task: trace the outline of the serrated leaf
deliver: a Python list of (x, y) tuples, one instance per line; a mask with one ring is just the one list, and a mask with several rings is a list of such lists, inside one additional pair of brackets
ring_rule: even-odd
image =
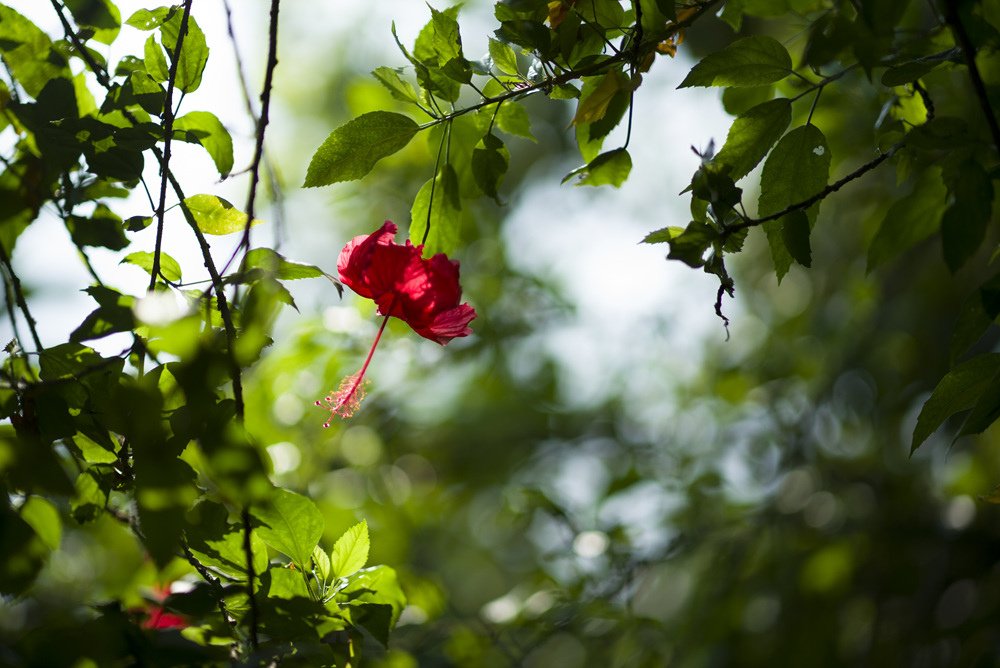
[(333, 576), (337, 578), (349, 577), (363, 568), (367, 562), (370, 548), (370, 541), (367, 521), (363, 520), (346, 531), (336, 542), (330, 556), (330, 570)]
[(620, 187), (628, 177), (632, 166), (631, 158), (627, 150), (622, 147), (599, 155), (586, 165), (570, 172), (562, 181), (564, 183), (576, 176), (581, 176), (575, 185), (586, 185), (593, 186), (610, 185), (616, 188)]
[(72, 76), (64, 57), (55, 49), (49, 37), (32, 22), (14, 10), (0, 3), (0, 50), (5, 64), (10, 70), (13, 76), (29, 95), (36, 98), (44, 87), (52, 80), (61, 78), (68, 79)]
[(731, 166), (729, 176), (735, 181), (749, 173), (763, 158), (788, 127), (791, 119), (791, 101), (785, 98), (780, 98), (757, 105), (738, 117), (730, 128), (725, 144), (713, 160)]
[(329, 555), (323, 550), (321, 546), (317, 545), (312, 554), (313, 566), (316, 574), (321, 581), (325, 583), (331, 578), (331, 561)]
[(667, 259), (678, 259), (693, 268), (702, 267), (705, 263), (705, 255), (708, 250), (719, 237), (718, 232), (711, 226), (693, 221), (679, 234), (672, 236), (668, 241), (670, 248)]
[(461, 209), (457, 176), (451, 164), (444, 166), (435, 178), (427, 181), (418, 192), (411, 208), (410, 239), (417, 245), (423, 241), (426, 232), (425, 254), (452, 253), (458, 244)]
[(241, 264), (241, 272), (253, 269), (261, 269), (282, 280), (291, 280), (320, 277), (328, 275), (316, 266), (289, 261), (283, 256), (269, 248), (264, 247), (253, 249), (247, 252)]
[[(161, 251), (160, 256), (160, 272), (166, 280), (174, 282), (179, 282), (182, 278), (180, 265), (176, 260), (166, 253)], [(152, 273), (154, 258), (154, 253), (142, 251), (131, 253), (122, 260), (120, 264), (128, 263), (140, 267), (148, 273)]]
[(160, 7), (153, 10), (144, 9), (140, 9), (133, 13), (125, 22), (128, 25), (144, 31), (152, 30), (162, 25), (165, 20), (166, 20), (177, 11), (175, 7)]
[(418, 104), (418, 98), (411, 84), (402, 79), (398, 70), (384, 66), (379, 67), (372, 71), (372, 75), (388, 90), (393, 98), (403, 102)]
[(19, 509), (19, 513), (23, 520), (29, 524), (50, 550), (56, 550), (60, 547), (62, 532), (62, 525), (58, 509), (48, 500), (40, 496), (30, 496)]
[(109, 0), (65, 0), (65, 5), (70, 11), (77, 25), (82, 28), (88, 28), (94, 32), (90, 38), (107, 45), (112, 44), (120, 31), (121, 25), (121, 14), (117, 7)]
[(420, 128), (412, 119), (401, 114), (384, 111), (375, 111), (361, 115), (333, 131), (314, 154), (307, 171), (304, 187), (313, 187), (360, 179), (368, 173), (378, 161), (400, 150), (406, 146)]
[(312, 501), (301, 495), (279, 488), (274, 493), (266, 505), (252, 507), (252, 513), (256, 526), (255, 531), (267, 545), (291, 558), (299, 568), (304, 570), (308, 568), (313, 550), (318, 544), (323, 532), (325, 522), (321, 513)]
[(343, 597), (347, 599), (352, 621), (368, 630), (377, 639), (384, 644), (388, 641), (388, 634), (395, 625), (406, 603), (406, 597), (399, 585), (395, 570), (387, 566), (379, 565), (359, 571), (349, 578), (349, 584), (342, 592)]
[(972, 408), (987, 389), (1000, 369), (1000, 354), (989, 353), (974, 357), (960, 364), (947, 373), (938, 383), (931, 395), (924, 404), (918, 416), (912, 439), (911, 454), (952, 415)]
[(572, 122), (576, 125), (592, 124), (604, 118), (608, 111), (609, 106), (617, 93), (625, 88), (628, 82), (623, 74), (615, 69), (598, 78), (586, 82)]
[(510, 156), (502, 140), (491, 133), (484, 136), (474, 149), (471, 158), (471, 166), (473, 177), (478, 187), (488, 196), (499, 202), (498, 189), (502, 180), (508, 169)]
[(679, 88), (698, 86), (756, 86), (774, 83), (783, 79), (791, 74), (792, 66), (791, 58), (783, 45), (775, 39), (765, 36), (753, 36), (737, 40), (722, 50), (710, 54), (700, 61), (680, 84)]
[(915, 180), (913, 191), (896, 201), (889, 209), (869, 247), (867, 266), (868, 272), (925, 239), (938, 230), (946, 196), (946, 189), (940, 178), (939, 169), (933, 168), (927, 170)]
[(180, 133), (180, 138), (186, 141), (197, 143), (206, 149), (223, 179), (231, 172), (233, 165), (233, 142), (230, 134), (218, 118), (213, 113), (204, 111), (192, 111), (174, 120), (173, 127), (174, 131)]
[(683, 233), (684, 228), (677, 226), (670, 226), (649, 233), (642, 239), (641, 243), (653, 244), (666, 243)]
[(811, 266), (810, 227), (810, 222), (805, 212), (800, 209), (783, 217), (780, 221), (782, 225), (781, 232), (784, 245), (793, 260), (806, 268)]
[(537, 141), (531, 132), (530, 118), (524, 107), (519, 103), (512, 101), (508, 101), (501, 104), (497, 111), (495, 119), (495, 125), (500, 129), (508, 134), (523, 137), (535, 141)]
[[(211, 500), (203, 499), (187, 512), (184, 534), (189, 548), (199, 562), (211, 568), (219, 570), (234, 578), (247, 580), (246, 552), (244, 546), (244, 528), (240, 525), (229, 523), (227, 508)], [(257, 532), (251, 532), (251, 548), (253, 555), (254, 571), (258, 578), (267, 568), (268, 562), (267, 549)]]
[[(248, 216), (225, 199), (210, 194), (200, 194), (186, 198), (182, 204), (192, 215), (199, 229), (206, 234), (217, 235), (224, 235), (244, 230), (247, 224)], [(257, 225), (263, 221), (255, 218), (250, 225)]]
[[(200, 85), (209, 54), (209, 50), (205, 36), (194, 17), (189, 15), (187, 22), (187, 31), (182, 42), (182, 47), (176, 70), (175, 87), (186, 93), (190, 93), (196, 90)], [(171, 62), (173, 62), (183, 17), (183, 13), (177, 10), (171, 18), (163, 23), (161, 27), (162, 43), (169, 56)]]
[(495, 66), (502, 72), (509, 75), (518, 75), (517, 57), (513, 49), (507, 44), (495, 39), (489, 38), (489, 54)]
[(154, 80), (160, 82), (166, 82), (169, 77), (169, 69), (166, 58), (162, 48), (154, 35), (150, 35), (147, 39), (144, 45), (144, 63), (146, 73)]
[[(777, 213), (814, 195), (827, 185), (831, 157), (824, 134), (815, 126), (810, 124), (792, 130), (779, 141), (766, 160), (761, 177), (758, 205), (758, 216), (763, 217)], [(779, 283), (790, 267), (793, 259), (784, 241), (783, 232), (785, 220), (779, 219), (764, 224)], [(818, 203), (805, 211), (810, 227), (814, 223), (818, 210)]]
[(949, 176), (949, 192), (952, 202), (941, 218), (941, 232), (944, 257), (949, 268), (954, 274), (978, 250), (984, 239), (990, 222), (994, 190), (991, 178), (977, 161), (967, 160), (959, 165)]

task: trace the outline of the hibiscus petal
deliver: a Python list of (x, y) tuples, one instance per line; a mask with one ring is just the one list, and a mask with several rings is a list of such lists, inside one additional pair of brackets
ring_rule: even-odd
[(349, 287), (362, 297), (374, 298), (371, 286), (367, 279), (376, 251), (393, 245), (393, 241), (398, 228), (395, 224), (387, 220), (380, 228), (371, 234), (357, 236), (345, 245), (338, 258), (338, 272), (343, 283)]
[(409, 323), (418, 334), (442, 345), (447, 344), (451, 339), (470, 335), (472, 331), (468, 325), (477, 315), (474, 308), (465, 303), (453, 308), (437, 313), (431, 321), (425, 325), (421, 323), (419, 327), (413, 323)]

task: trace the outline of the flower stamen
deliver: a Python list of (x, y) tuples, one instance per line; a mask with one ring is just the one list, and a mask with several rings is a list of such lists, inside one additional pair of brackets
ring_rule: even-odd
[(374, 353), (390, 317), (386, 315), (364, 362), (360, 370), (344, 379), (336, 391), (315, 402), (316, 406), (325, 407), (330, 413), (329, 419), (322, 425), (327, 429), (331, 424), (334, 417), (346, 419), (352, 416), (359, 407), (366, 394), (364, 377)]

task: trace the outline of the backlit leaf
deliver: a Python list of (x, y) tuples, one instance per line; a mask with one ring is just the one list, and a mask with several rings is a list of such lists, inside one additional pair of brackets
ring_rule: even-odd
[(228, 176), (233, 166), (233, 141), (228, 131), (213, 113), (204, 111), (192, 111), (174, 120), (173, 127), (174, 131), (180, 133), (180, 137), (185, 141), (197, 143), (205, 148), (222, 177)]
[(680, 88), (696, 86), (758, 86), (777, 82), (788, 76), (792, 69), (792, 62), (788, 52), (782, 44), (773, 38), (765, 36), (754, 36), (737, 40), (722, 50), (709, 54), (693, 68), (679, 86)]
[[(177, 282), (181, 281), (181, 268), (177, 261), (169, 255), (161, 251), (160, 256), (160, 271), (165, 278), (170, 281)], [(142, 251), (131, 253), (122, 260), (120, 264), (128, 263), (140, 267), (148, 273), (152, 272), (154, 257), (154, 253)]]
[(780, 98), (757, 105), (737, 118), (731, 127), (724, 145), (715, 158), (717, 162), (728, 164), (731, 168), (729, 175), (735, 182), (752, 170), (763, 158), (788, 127), (791, 119), (791, 102), (785, 98)]
[[(192, 215), (199, 229), (206, 234), (217, 235), (224, 235), (244, 230), (247, 225), (248, 216), (225, 199), (210, 194), (200, 194), (186, 198), (182, 204)], [(255, 218), (250, 225), (257, 225), (263, 221)]]
[(628, 178), (632, 165), (631, 157), (625, 148), (618, 148), (599, 155), (586, 165), (570, 172), (562, 181), (564, 183), (577, 176), (581, 177), (575, 185), (588, 185), (592, 186), (611, 185), (617, 189)]
[(265, 505), (255, 506), (252, 511), (256, 526), (255, 530), (263, 541), (272, 548), (288, 556), (302, 569), (308, 568), (313, 550), (321, 538), (325, 523), (322, 515), (313, 502), (304, 496), (278, 488)]
[(916, 181), (912, 192), (900, 198), (889, 209), (869, 247), (867, 269), (870, 271), (930, 236), (939, 228), (946, 195), (946, 189), (940, 177), (940, 170), (932, 168), (925, 171)]
[(1000, 354), (990, 353), (974, 357), (955, 367), (943, 377), (921, 409), (913, 434), (911, 452), (916, 450), (946, 419), (959, 412), (973, 408), (1000, 369)]
[(451, 165), (445, 165), (434, 179), (428, 180), (419, 190), (411, 208), (411, 218), (410, 237), (414, 244), (420, 244), (426, 233), (425, 254), (452, 253), (458, 244), (461, 209), (459, 197), (457, 176)]
[(312, 187), (359, 179), (366, 175), (379, 160), (400, 150), (406, 146), (419, 129), (418, 125), (406, 116), (388, 111), (375, 111), (361, 115), (333, 131), (314, 154), (310, 163), (304, 183), (304, 187)]
[(367, 523), (364, 520), (346, 531), (336, 542), (330, 556), (330, 567), (333, 577), (341, 578), (352, 575), (364, 567), (367, 562), (370, 548), (370, 541)]
[[(821, 191), (827, 184), (831, 157), (824, 135), (816, 126), (809, 124), (792, 130), (780, 140), (766, 160), (761, 177), (758, 205), (758, 215), (762, 217), (774, 214), (805, 200)], [(779, 282), (787, 272), (793, 260), (784, 240), (785, 219), (777, 219), (764, 225)], [(818, 211), (818, 203), (805, 211), (811, 228)], [(797, 225), (802, 222), (793, 220), (791, 224)]]

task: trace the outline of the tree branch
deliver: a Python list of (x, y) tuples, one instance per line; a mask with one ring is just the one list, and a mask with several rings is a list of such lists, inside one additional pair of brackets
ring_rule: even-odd
[(944, 4), (946, 22), (951, 27), (953, 35), (962, 52), (969, 71), (969, 77), (992, 136), (995, 148), (1000, 152), (1000, 128), (994, 111), (990, 102), (988, 93), (975, 59), (976, 50), (970, 38), (961, 21), (959, 13), (957, 0), (947, 0)]
[(814, 195), (806, 199), (788, 206), (780, 211), (760, 218), (745, 218), (742, 222), (726, 227), (723, 233), (724, 238), (744, 229), (755, 227), (780, 218), (795, 211), (806, 209), (877, 167), (892, 156), (903, 146), (903, 142), (899, 142), (886, 151), (841, 179), (829, 185)]
[(185, 0), (177, 39), (168, 75), (164, 104), (163, 117), (164, 143), (163, 156), (160, 162), (161, 168), (161, 180), (158, 206), (156, 212), (157, 222), (155, 242), (152, 264), (150, 271), (150, 283), (148, 288), (151, 292), (155, 286), (157, 278), (160, 273), (160, 260), (164, 225), (165, 203), (169, 171), (168, 169), (171, 156), (171, 144), (174, 118), (172, 101), (172, 97), (184, 39), (187, 32), (192, 0)]
[[(2, 243), (0, 243), (0, 260), (9, 280), (9, 284), (13, 291), (15, 300), (25, 319), (37, 351), (41, 351), (44, 348), (37, 333), (36, 322), (31, 313), (27, 304), (20, 281), (13, 268), (10, 257), (7, 252)], [(12, 327), (16, 329), (15, 323), (12, 320)]]

